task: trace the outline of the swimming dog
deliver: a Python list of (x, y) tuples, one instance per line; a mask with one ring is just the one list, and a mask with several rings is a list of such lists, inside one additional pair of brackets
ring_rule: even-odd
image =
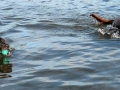
[(111, 25), (109, 28), (103, 29), (98, 29), (98, 33), (99, 32), (104, 35), (107, 34), (111, 36), (111, 38), (120, 38), (120, 19), (112, 20), (111, 18), (111, 20), (103, 18), (95, 14), (91, 14), (90, 16), (91, 16), (99, 22), (100, 24)]
[(5, 39), (1, 38), (0, 39), (0, 53), (1, 55), (10, 56), (10, 45), (6, 43)]

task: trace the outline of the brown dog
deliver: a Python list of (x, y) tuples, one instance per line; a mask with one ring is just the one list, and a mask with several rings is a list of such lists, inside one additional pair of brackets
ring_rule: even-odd
[(2, 50), (8, 50), (7, 56), (10, 56), (10, 45), (6, 43), (6, 41), (2, 38), (0, 38), (0, 53), (2, 56)]
[(100, 24), (111, 24), (112, 26), (108, 29), (98, 29), (98, 33), (99, 32), (104, 35), (105, 34), (107, 34), (111, 36), (111, 38), (120, 38), (120, 19), (112, 20), (106, 19), (99, 16), (95, 14), (91, 14), (90, 16), (91, 16), (97, 20)]
[(91, 16), (96, 19), (96, 20), (102, 24), (112, 24), (112, 26), (117, 28), (120, 29), (120, 19), (113, 20), (109, 20), (101, 17), (95, 14), (91, 14), (90, 16)]

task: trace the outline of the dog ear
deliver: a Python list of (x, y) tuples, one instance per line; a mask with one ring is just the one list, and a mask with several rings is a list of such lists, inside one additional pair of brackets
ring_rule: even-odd
[(0, 38), (0, 43), (5, 43), (5, 40), (2, 38)]

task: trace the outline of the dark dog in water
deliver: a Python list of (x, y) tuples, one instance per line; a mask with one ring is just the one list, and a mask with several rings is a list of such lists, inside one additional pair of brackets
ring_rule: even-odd
[(109, 26), (111, 27), (104, 29), (98, 29), (98, 33), (99, 32), (104, 35), (106, 34), (111, 36), (111, 38), (120, 38), (120, 19), (113, 20), (111, 19), (102, 18), (102, 17), (95, 14), (91, 14), (90, 16), (91, 16), (95, 19), (101, 24), (111, 25)]
[(0, 54), (4, 56), (10, 56), (10, 45), (6, 43), (6, 41), (2, 38), (0, 38)]

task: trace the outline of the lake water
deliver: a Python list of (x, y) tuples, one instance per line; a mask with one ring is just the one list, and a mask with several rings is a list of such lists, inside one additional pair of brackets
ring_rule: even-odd
[(56, 0), (0, 0), (0, 37), (4, 38), (10, 45), (12, 49), (12, 55), (8, 59), (10, 64), (12, 64), (12, 72), (5, 73), (1, 72), (0, 75), (0, 90), (120, 90), (120, 49), (120, 43), (119, 39), (117, 40), (109, 39), (111, 38), (101, 36), (96, 30), (105, 26), (100, 25), (96, 25), (93, 20), (90, 16), (90, 14), (94, 13), (106, 18), (111, 19), (115, 19), (120, 17), (120, 1), (116, 0)]

